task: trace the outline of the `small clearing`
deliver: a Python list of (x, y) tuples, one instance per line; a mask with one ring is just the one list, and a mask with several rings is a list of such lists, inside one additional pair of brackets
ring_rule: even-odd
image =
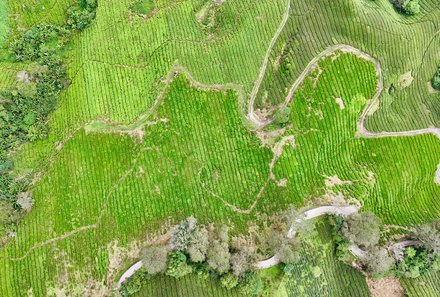
[(390, 277), (385, 277), (378, 280), (374, 280), (369, 277), (366, 278), (367, 284), (371, 293), (371, 297), (401, 297), (405, 296), (403, 287), (401, 285), (399, 280), (395, 277), (389, 276)]
[(335, 101), (339, 106), (341, 110), (345, 109), (345, 106), (342, 98), (335, 98)]
[(351, 184), (354, 182), (350, 181), (346, 181), (342, 180), (336, 175), (332, 176), (323, 176), (326, 178), (325, 183), (326, 186), (330, 188), (331, 188), (337, 185), (342, 185)]
[(412, 71), (409, 71), (400, 76), (399, 81), (399, 85), (402, 87), (400, 88), (405, 88), (409, 86), (410, 86), (414, 79), (414, 77), (412, 75)]

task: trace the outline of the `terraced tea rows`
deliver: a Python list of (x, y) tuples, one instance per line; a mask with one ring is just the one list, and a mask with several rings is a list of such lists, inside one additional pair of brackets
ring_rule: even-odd
[[(375, 65), (353, 54), (336, 52), (319, 62), (319, 66), (300, 84), (293, 97), (289, 124), (282, 130), (259, 132), (273, 135), (272, 150), (245, 126), (246, 109), (241, 99), (248, 98), (259, 74), (264, 76), (261, 92), (268, 91), (268, 102), (279, 103), (285, 96), (294, 80), (316, 54), (331, 44), (349, 43), (379, 58), (384, 68), (386, 89), (398, 80), (397, 75), (412, 70), (415, 79), (409, 87), (398, 89), (394, 99), (385, 93), (378, 111), (368, 119), (367, 128), (390, 131), (412, 129), (437, 123), (436, 94), (427, 95), (425, 79), (436, 56), (438, 4), (432, 0), (424, 2), (422, 16), (406, 19), (396, 16), (386, 1), (323, 4), (317, 0), (304, 7), (304, 1), (225, 1), (219, 9), (222, 13), (216, 26), (208, 26), (202, 17), (203, 1), (155, 1), (154, 15), (144, 18), (129, 13), (130, 1), (100, 0), (95, 24), (75, 39), (68, 57), (70, 85), (49, 122), (51, 132), (47, 139), (23, 147), (15, 156), (16, 175), (30, 171), (45, 172), (36, 183), (34, 191), (35, 207), (18, 226), (17, 235), (6, 248), (0, 249), (0, 295), (15, 296), (31, 292), (36, 296), (47, 296), (56, 291), (80, 295), (108, 293), (127, 254), (137, 251), (129, 244), (144, 240), (147, 235), (192, 214), (202, 222), (224, 222), (235, 226), (234, 233), (245, 230), (248, 222), (259, 218), (259, 214), (272, 214), (292, 204), (302, 206), (315, 200), (359, 199), (387, 223), (407, 225), (438, 217), (440, 189), (434, 182), (440, 154), (440, 143), (434, 135), (424, 135), (374, 139), (359, 138), (358, 122), (368, 100), (376, 94), (378, 81)], [(326, 292), (331, 296), (341, 294), (348, 279), (358, 284), (359, 291), (350, 291), (356, 296), (367, 294), (363, 280), (351, 270), (328, 258), (322, 265), (327, 282), (341, 271), (346, 271)], [(47, 20), (60, 21), (62, 8), (69, 5), (70, 1), (45, 1), (52, 8), (46, 13), (39, 9), (20, 11), (22, 3), (16, 1), (9, 8), (23, 18), (11, 27)], [(400, 35), (415, 51), (410, 53), (401, 48), (391, 53), (384, 41), (402, 44)], [(15, 84), (14, 69), (0, 76), (0, 88)], [(123, 126), (132, 136), (103, 132)], [(430, 116), (420, 116), (422, 103), (431, 111)], [(354, 35), (363, 36), (366, 44), (352, 39)], [(376, 29), (376, 23), (384, 25), (388, 32)], [(295, 26), (299, 26), (294, 39), (290, 39)], [(179, 74), (169, 70), (187, 69)]]

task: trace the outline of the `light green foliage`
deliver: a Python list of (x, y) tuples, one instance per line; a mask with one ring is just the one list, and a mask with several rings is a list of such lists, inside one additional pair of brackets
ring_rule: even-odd
[(215, 272), (221, 275), (227, 272), (230, 268), (230, 258), (229, 243), (228, 226), (223, 225), (216, 228), (212, 233), (210, 237), (210, 241), (209, 246), (207, 252), (207, 263), (210, 268)]
[(8, 13), (8, 2), (6, 1), (1, 1), (0, 6), (0, 58), (1, 58), (7, 35), (9, 30)]
[(227, 274), (222, 275), (220, 279), (220, 282), (223, 287), (229, 290), (233, 289), (234, 288), (238, 285), (239, 282), (238, 277), (231, 273), (227, 273)]
[(153, 275), (167, 271), (167, 251), (165, 246), (149, 246), (142, 249), (140, 255), (142, 260), (142, 264), (144, 268), (148, 274)]
[(180, 252), (172, 252), (169, 256), (168, 267), (166, 273), (166, 275), (171, 276), (176, 278), (180, 278), (192, 272), (193, 270), (191, 266), (187, 264), (187, 259), (186, 255)]
[(420, 5), (418, 0), (405, 0), (401, 7), (406, 14), (411, 15), (415, 15), (419, 13), (420, 13)]
[[(80, 271), (90, 279), (105, 280), (108, 263), (96, 255), (108, 254), (106, 245), (117, 239), (122, 246), (142, 237), (146, 230), (156, 230), (170, 217), (174, 223), (191, 214), (203, 221), (233, 222), (239, 230), (258, 212), (270, 214), (292, 203), (298, 206), (327, 192), (323, 176), (337, 175), (354, 183), (335, 186), (332, 190), (345, 196), (363, 199), (366, 208), (380, 215), (387, 223), (408, 224), (437, 216), (439, 188), (432, 181), (440, 152), (437, 139), (431, 136), (373, 139), (355, 138), (357, 118), (376, 88), (374, 66), (351, 55), (342, 55), (333, 62), (329, 60), (314, 89), (312, 81), (307, 81), (297, 93), (291, 107), (294, 130), (286, 132), (295, 135), (296, 149), (287, 145), (273, 170), (277, 180), (286, 179), (286, 188), (270, 180), (251, 215), (242, 215), (225, 205), (224, 201), (243, 209), (250, 207), (269, 174), (268, 166), (272, 157), (270, 149), (261, 147), (259, 139), (242, 126), (243, 109), (234, 93), (201, 91), (191, 88), (181, 76), (177, 77), (150, 115), (142, 140), (138, 142), (118, 134), (86, 133), (80, 127), (96, 118), (127, 124), (149, 109), (164, 86), (159, 79), (166, 77), (175, 60), (187, 67), (194, 78), (205, 83), (239, 83), (248, 92), (251, 88), (270, 40), (280, 21), (285, 1), (227, 1), (221, 5), (236, 13), (232, 30), (207, 32), (195, 19), (198, 9), (192, 1), (158, 1), (158, 14), (147, 20), (136, 18), (130, 23), (127, 10), (131, 1), (107, 1), (98, 7), (96, 23), (78, 37), (68, 54), (70, 85), (49, 123), (50, 133), (48, 139), (23, 148), (15, 158), (18, 174), (29, 168), (47, 170), (42, 180), (36, 184), (34, 195), (36, 202), (33, 210), (18, 228), (17, 236), (6, 249), (0, 250), (0, 256), (20, 257), (37, 244), (96, 222), (103, 215), (96, 227), (34, 249), (20, 261), (0, 260), (0, 295), (21, 296), (32, 287), (35, 296), (47, 296), (46, 288), (40, 284), (57, 280), (63, 264), (54, 257), (54, 253), (67, 254), (72, 271)], [(412, 24), (413, 30), (389, 17), (390, 11), (374, 9), (375, 19), (366, 23), (371, 14), (357, 12), (358, 1), (337, 1), (328, 12), (320, 0), (308, 1), (292, 1), (292, 10), (310, 17), (316, 25), (293, 21), (300, 26), (298, 42), (292, 42), (296, 67), (294, 73), (298, 74), (315, 54), (333, 42), (331, 38), (352, 44), (375, 54), (378, 44), (397, 44), (393, 50), (379, 48), (377, 54), (384, 66), (386, 78), (420, 65), (420, 73), (416, 79), (425, 83), (430, 79), (422, 69), (432, 62), (435, 50), (428, 46), (427, 36), (435, 36), (425, 26), (429, 21)], [(423, 118), (418, 104), (410, 105), (396, 90), (395, 103), (383, 106), (375, 116), (372, 126), (400, 129), (407, 123), (417, 126), (432, 120), (429, 116)], [(432, 96), (426, 94), (420, 83), (415, 82), (409, 97), (424, 98), (429, 109)], [(41, 1), (43, 5), (54, 4), (54, 12), (68, 1)], [(282, 87), (271, 89), (284, 91), (294, 80), (286, 77)], [(346, 107), (342, 111), (334, 102), (334, 97), (343, 99)], [(392, 33), (383, 33), (376, 21), (383, 21)], [(407, 47), (396, 46), (402, 42), (414, 50), (408, 59), (400, 59), (408, 54)], [(28, 273), (27, 268), (38, 264), (41, 273)], [(27, 12), (23, 13), (22, 22), (33, 23)], [(353, 35), (362, 36), (362, 42), (350, 42)], [(425, 63), (420, 63), (422, 49), (426, 54)], [(438, 12), (433, 10), (426, 20), (436, 17)], [(14, 5), (14, 12), (20, 13), (20, 5)], [(392, 63), (397, 55), (400, 61), (396, 64)], [(289, 28), (283, 35), (292, 36)], [(400, 109), (405, 118), (397, 116)], [(353, 23), (353, 15), (360, 19)], [(432, 1), (425, 7), (434, 7)], [(318, 33), (320, 38), (310, 39)]]

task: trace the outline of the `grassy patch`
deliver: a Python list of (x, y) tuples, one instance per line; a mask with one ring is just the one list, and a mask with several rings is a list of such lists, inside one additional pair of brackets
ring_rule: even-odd
[(139, 0), (141, 1), (132, 2), (134, 3), (130, 4), (130, 10), (134, 13), (145, 16), (151, 13), (155, 7), (154, 0)]

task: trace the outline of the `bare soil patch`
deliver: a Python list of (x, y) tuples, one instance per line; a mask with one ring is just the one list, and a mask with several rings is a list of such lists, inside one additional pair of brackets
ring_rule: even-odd
[(391, 277), (386, 277), (379, 280), (374, 280), (369, 277), (366, 278), (367, 284), (371, 293), (372, 297), (403, 297), (405, 296), (403, 287), (402, 287), (398, 278), (389, 276)]
[(406, 87), (410, 86), (414, 79), (414, 77), (412, 75), (412, 71), (409, 71), (400, 76), (399, 81), (399, 83), (402, 88), (406, 88)]

